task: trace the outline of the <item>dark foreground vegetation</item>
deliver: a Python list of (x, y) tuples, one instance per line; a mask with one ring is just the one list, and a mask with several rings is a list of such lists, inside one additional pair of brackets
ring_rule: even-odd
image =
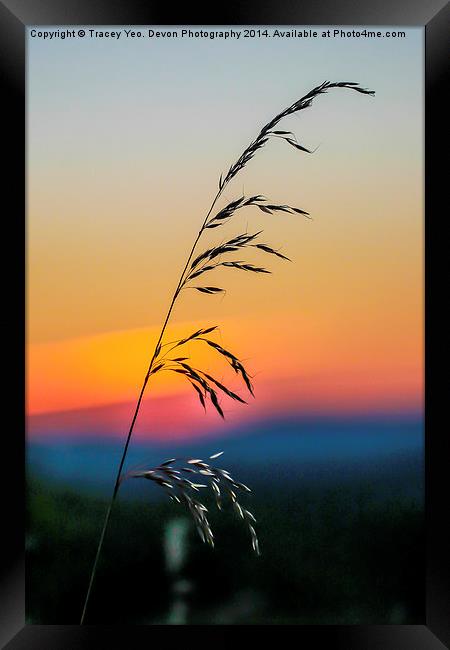
[[(259, 484), (248, 502), (257, 518), (262, 555), (258, 557), (253, 553), (246, 529), (231, 513), (219, 516), (210, 502), (211, 521), (216, 537), (216, 549), (203, 545), (189, 518), (180, 506), (164, 500), (118, 500), (107, 536), (90, 607), (88, 624), (161, 624), (174, 622), (192, 624), (408, 624), (419, 623), (422, 618), (424, 523), (422, 505), (415, 498), (401, 495), (377, 499), (370, 483), (356, 481), (343, 487), (287, 487), (282, 492)], [(54, 624), (78, 624), (100, 529), (107, 501), (33, 479), (29, 481), (27, 549), (27, 623)], [(178, 541), (168, 539), (170, 527), (176, 519), (187, 531), (182, 547), (184, 558), (179, 569), (171, 569), (167, 562), (167, 549)]]

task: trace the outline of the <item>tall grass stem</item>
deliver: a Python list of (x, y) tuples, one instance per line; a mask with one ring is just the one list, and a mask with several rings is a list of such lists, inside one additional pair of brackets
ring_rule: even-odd
[(218, 192), (213, 200), (206, 216), (192, 247), (172, 298), (156, 344), (139, 396), (124, 446), (116, 477), (112, 495), (109, 503), (99, 541), (95, 558), (90, 576), (89, 584), (83, 607), (82, 615), (80, 621), (80, 625), (84, 624), (87, 610), (92, 590), (104, 541), (109, 523), (112, 510), (119, 489), (122, 472), (134, 428), (156, 355), (159, 346), (162, 340), (187, 270), (191, 261), (197, 245), (204, 230), (209, 217), (225, 187), (225, 183)]

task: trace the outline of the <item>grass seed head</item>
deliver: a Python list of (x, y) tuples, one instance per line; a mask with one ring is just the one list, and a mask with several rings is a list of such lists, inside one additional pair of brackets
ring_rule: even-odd
[[(203, 542), (214, 548), (214, 535), (207, 515), (208, 509), (203, 502), (192, 494), (210, 488), (218, 510), (223, 512), (224, 500), (228, 500), (239, 519), (243, 520), (249, 530), (251, 538), (251, 544), (254, 551), (259, 555), (259, 546), (256, 531), (253, 525), (256, 521), (254, 515), (240, 504), (238, 493), (250, 492), (250, 488), (232, 478), (230, 472), (222, 468), (218, 468), (200, 459), (173, 458), (162, 463), (157, 467), (144, 471), (130, 472), (127, 476), (131, 478), (144, 478), (152, 481), (164, 490), (173, 502), (184, 505), (189, 511), (199, 535)], [(207, 482), (199, 483), (179, 476), (183, 473), (196, 474)], [(208, 459), (215, 460), (225, 452), (221, 451), (211, 455)]]

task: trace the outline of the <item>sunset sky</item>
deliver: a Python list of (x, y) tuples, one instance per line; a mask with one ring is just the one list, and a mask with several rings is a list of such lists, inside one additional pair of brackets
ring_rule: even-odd
[[(246, 406), (224, 399), (225, 423), (212, 412), (204, 414), (191, 388), (178, 376), (163, 373), (150, 382), (136, 434), (141, 438), (182, 438), (264, 419), (312, 415), (420, 414), (423, 407), (423, 30), (414, 28), (403, 39), (179, 40), (28, 40), (27, 293), (27, 398), (29, 436), (122, 435), (128, 423), (177, 279), (218, 185), (218, 179), (269, 119), (323, 81), (355, 81), (377, 92), (374, 98), (338, 88), (317, 99), (312, 107), (282, 122), (280, 128), (294, 131), (302, 144), (317, 151), (312, 156), (298, 152), (282, 141), (270, 141), (226, 190), (221, 206), (243, 194), (264, 194), (272, 202), (294, 205), (310, 212), (313, 220), (290, 214), (267, 215), (252, 207), (245, 208), (223, 229), (211, 230), (202, 248), (245, 230), (264, 230), (263, 239), (293, 259), (292, 263), (250, 252), (248, 261), (271, 268), (273, 275), (256, 275), (225, 269), (210, 276), (207, 283), (227, 289), (223, 297), (186, 292), (178, 302), (165, 340), (186, 336), (199, 327), (221, 326), (216, 340), (243, 359), (254, 377), (256, 399)], [(237, 379), (220, 358), (193, 342), (189, 347), (192, 358), (247, 398)]]

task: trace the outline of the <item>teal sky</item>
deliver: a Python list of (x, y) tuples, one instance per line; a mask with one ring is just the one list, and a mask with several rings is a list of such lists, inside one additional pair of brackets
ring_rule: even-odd
[[(117, 156), (130, 161), (146, 157), (150, 140), (152, 152), (166, 160), (175, 157), (189, 165), (194, 147), (200, 151), (206, 142), (218, 141), (208, 150), (208, 164), (199, 170), (210, 188), (210, 168), (215, 181), (218, 169), (235, 155), (237, 142), (246, 143), (255, 128), (255, 122), (271, 116), (308, 89), (327, 79), (358, 81), (376, 90), (385, 122), (397, 118), (397, 109), (401, 108), (405, 122), (414, 120), (422, 109), (418, 92), (423, 82), (423, 29), (408, 27), (406, 38), (360, 39), (242, 39), (238, 40), (180, 39), (127, 39), (123, 36), (118, 40), (80, 38), (60, 40), (28, 39), (28, 88), (32, 125), (30, 154), (38, 153), (40, 166), (52, 157), (53, 147), (70, 146), (72, 160), (88, 153), (102, 160)], [(324, 129), (319, 102), (308, 126), (312, 141), (316, 140), (315, 126)], [(355, 119), (354, 111), (341, 122), (344, 129)]]

